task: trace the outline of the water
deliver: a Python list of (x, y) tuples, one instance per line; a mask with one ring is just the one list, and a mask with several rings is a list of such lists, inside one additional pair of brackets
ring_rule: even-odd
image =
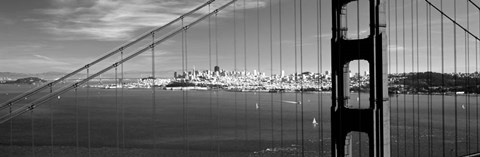
[[(90, 114), (91, 125), (90, 139), (91, 153), (106, 154), (115, 154), (118, 145), (124, 153), (141, 156), (154, 153), (151, 148), (156, 147), (158, 153), (168, 156), (183, 156), (186, 152), (193, 156), (213, 156), (218, 152), (225, 156), (259, 156), (267, 154), (274, 154), (294, 155), (300, 151), (302, 143), (302, 129), (306, 156), (330, 155), (330, 115), (331, 95), (327, 93), (306, 93), (302, 96), (298, 93), (266, 93), (215, 91), (169, 91), (157, 89), (153, 97), (151, 89), (124, 89), (122, 95), (122, 89), (90, 89), (88, 97), (86, 88), (79, 88), (75, 99), (75, 92), (71, 91), (42, 105), (33, 112), (25, 114), (13, 120), (13, 142), (16, 147), (8, 149), (10, 141), (10, 123), (0, 124), (0, 153), (4, 154), (11, 150), (29, 150), (16, 152), (15, 156), (30, 156), (32, 140), (31, 116), (34, 117), (35, 153), (49, 155), (53, 149), (54, 154), (72, 155), (76, 153), (77, 115), (78, 117), (78, 141), (80, 154), (88, 154), (88, 119)], [(419, 128), (415, 127), (415, 138), (420, 140), (422, 148), (421, 155), (427, 155), (427, 108), (428, 96), (399, 95), (391, 98), (391, 126), (392, 155), (397, 156), (397, 146), (402, 157), (407, 145), (408, 155), (413, 153), (413, 117), (417, 118), (417, 112), (420, 111), (420, 137), (416, 136)], [(469, 138), (472, 153), (477, 147), (477, 101), (477, 97), (469, 97), (470, 104), (466, 96), (457, 96), (458, 129), (459, 154), (466, 154), (467, 140)], [(449, 150), (454, 148), (455, 118), (455, 97), (445, 96), (446, 144)], [(432, 97), (433, 111), (433, 138), (434, 148), (441, 148), (441, 127), (442, 123), (441, 96), (436, 95)], [(0, 100), (3, 101), (30, 88), (29, 86), (2, 86)], [(359, 152), (360, 145), (364, 155), (368, 154), (367, 137), (362, 135), (362, 142), (358, 142), (358, 134), (354, 134), (354, 154)], [(470, 137), (466, 133), (467, 116), (466, 112), (468, 107), (471, 114)], [(363, 93), (359, 99), (364, 106), (369, 98)], [(53, 115), (53, 147), (51, 147), (51, 119)], [(357, 104), (357, 94), (352, 94), (351, 104)], [(301, 106), (296, 104), (303, 104), (303, 130)], [(319, 125), (311, 124), (314, 117)], [(434, 151), (434, 155), (440, 155), (441, 151)], [(404, 108), (406, 112), (406, 124), (404, 120)], [(418, 111), (417, 100), (421, 105)], [(324, 153), (320, 152), (323, 144)], [(405, 127), (407, 131), (405, 143)]]

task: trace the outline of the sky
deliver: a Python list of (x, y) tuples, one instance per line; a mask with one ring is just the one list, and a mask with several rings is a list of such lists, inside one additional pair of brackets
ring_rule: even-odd
[[(154, 53), (155, 68), (157, 72), (176, 71), (187, 69), (208, 70), (217, 65), (226, 70), (254, 70), (278, 74), (282, 70), (291, 73), (298, 71), (330, 71), (331, 7), (331, 0), (320, 0), (321, 8), (317, 7), (317, 0), (299, 0), (296, 5), (297, 17), (295, 23), (294, 0), (244, 0), (239, 0), (233, 5), (206, 20), (186, 30), (183, 42), (181, 33), (167, 40), (156, 47)], [(121, 45), (154, 28), (165, 24), (208, 0), (138, 0), (134, 1), (118, 0), (4, 0), (0, 8), (0, 72), (40, 73), (45, 72), (71, 72), (117, 48)], [(446, 18), (443, 19), (444, 34), (441, 33), (442, 20), (438, 11), (432, 9), (431, 46), (427, 45), (427, 8), (424, 0), (407, 0), (391, 0), (386, 2), (386, 9), (390, 8), (387, 15), (388, 34), (390, 55), (390, 73), (417, 71), (417, 60), (419, 64), (419, 71), (431, 70), (449, 72), (472, 72), (479, 68), (475, 64), (478, 60), (475, 37), (479, 36), (479, 10), (466, 1), (457, 1), (443, 0), (443, 11), (454, 19), (454, 2), (457, 6), (456, 17), (459, 24), (468, 29), (472, 34), (466, 43), (465, 32), (457, 26), (456, 38), (454, 38), (453, 23)], [(360, 0), (360, 19), (357, 19), (357, 3), (353, 2), (347, 6), (348, 13), (348, 38), (356, 38), (359, 31), (360, 38), (368, 36), (368, 0)], [(151, 50), (140, 55), (124, 64), (125, 71), (148, 72), (152, 67)], [(159, 40), (181, 26), (182, 22), (178, 22), (162, 31), (156, 33), (155, 40)], [(152, 42), (151, 37), (125, 50), (124, 55), (128, 56), (143, 46)], [(183, 26), (210, 11), (207, 7), (183, 20)], [(116, 55), (91, 69), (100, 70), (120, 59), (121, 55)], [(428, 49), (432, 50), (432, 68), (428, 70), (427, 53)], [(211, 5), (211, 10), (225, 4), (228, 0), (218, 0)], [(442, 34), (444, 39), (443, 49), (444, 65), (441, 64)], [(362, 61), (360, 68), (361, 73), (367, 70), (366, 64)], [(430, 0), (435, 6), (440, 7), (441, 0)], [(352, 71), (357, 71), (357, 61), (351, 64)], [(187, 55), (182, 56), (182, 43), (187, 45), (184, 49)], [(302, 5), (302, 20), (300, 28), (300, 1)], [(321, 41), (321, 48), (319, 52), (317, 39)], [(317, 11), (321, 12), (321, 18), (317, 17)], [(281, 16), (279, 16), (279, 5), (281, 5)], [(259, 20), (260, 30), (256, 29)], [(218, 63), (216, 57), (218, 44)], [(417, 16), (416, 9), (418, 5), (419, 11)], [(356, 28), (359, 21), (360, 28)], [(320, 61), (318, 51), (322, 57)]]

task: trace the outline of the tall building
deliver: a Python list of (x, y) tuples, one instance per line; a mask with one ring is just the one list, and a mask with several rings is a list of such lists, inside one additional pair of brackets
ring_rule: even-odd
[(219, 66), (215, 66), (214, 68), (214, 72), (219, 72), (220, 71), (220, 67)]
[(283, 69), (281, 72), (281, 77), (283, 78), (285, 75), (285, 71)]

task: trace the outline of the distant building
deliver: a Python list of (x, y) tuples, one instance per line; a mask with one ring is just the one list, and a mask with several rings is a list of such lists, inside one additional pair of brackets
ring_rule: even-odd
[(215, 66), (214, 68), (214, 72), (220, 72), (220, 67), (219, 66)]

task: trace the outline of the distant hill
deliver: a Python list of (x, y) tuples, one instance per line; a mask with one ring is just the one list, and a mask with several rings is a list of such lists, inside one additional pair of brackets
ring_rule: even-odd
[[(59, 72), (55, 72), (33, 73), (35, 74), (29, 73), (25, 73), (5, 72), (0, 72), (0, 80), (9, 79), (10, 79), (14, 80), (23, 78), (34, 77), (40, 78), (40, 79), (49, 81), (57, 79), (62, 77), (68, 74), (69, 73)], [(124, 72), (124, 77), (127, 78), (142, 78), (151, 76), (151, 72), (145, 71), (128, 71)], [(159, 78), (173, 78), (174, 70), (169, 70), (171, 71), (157, 71), (156, 73), (156, 77)], [(114, 78), (115, 74), (112, 72), (108, 72), (99, 76), (103, 78)], [(87, 76), (85, 72), (84, 72), (73, 76), (69, 79), (86, 78)], [(119, 71), (118, 77), (121, 77), (120, 73)]]
[(26, 73), (5, 72), (4, 72), (0, 72), (0, 79), (3, 78), (17, 79), (31, 77), (35, 77), (40, 78), (44, 80), (52, 80), (60, 77), (66, 75), (66, 73), (58, 72), (49, 72), (32, 74)]

